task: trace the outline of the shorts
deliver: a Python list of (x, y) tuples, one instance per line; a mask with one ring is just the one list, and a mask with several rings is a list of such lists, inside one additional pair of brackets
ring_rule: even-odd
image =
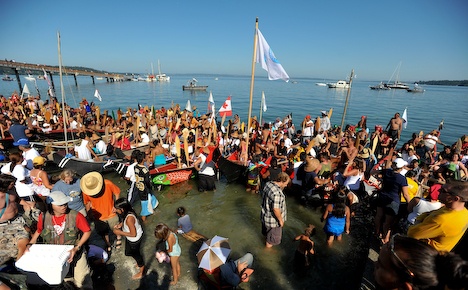
[(198, 188), (199, 192), (210, 191), (212, 191), (216, 189), (215, 180), (216, 182), (216, 177), (214, 176), (210, 176), (202, 174), (199, 174), (198, 177)]
[(379, 207), (384, 208), (384, 210), (385, 214), (393, 216), (397, 216), (399, 211), (400, 202), (397, 202), (390, 198), (390, 197), (380, 194), (378, 198), (377, 205)]
[(280, 227), (273, 227), (275, 228), (266, 227), (266, 226), (262, 224), (262, 232), (266, 237), (266, 242), (272, 245), (278, 245), (281, 243), (282, 235), (282, 228)]
[(116, 225), (119, 223), (119, 219), (117, 215), (114, 216), (106, 220), (96, 220), (94, 221), (95, 225), (95, 228), (98, 234), (104, 236), (102, 235), (107, 235), (111, 232), (115, 225)]
[(29, 239), (29, 234), (24, 227), (25, 223), (23, 218), (19, 217), (11, 222), (0, 224), (0, 266), (6, 262), (11, 259), (16, 259), (18, 252), (18, 242), (23, 239)]

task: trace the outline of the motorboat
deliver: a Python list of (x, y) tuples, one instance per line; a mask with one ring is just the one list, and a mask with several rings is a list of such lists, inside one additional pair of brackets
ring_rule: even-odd
[(170, 77), (165, 74), (166, 73), (161, 73), (160, 63), (158, 59), (158, 74), (156, 76), (156, 80), (160, 82), (168, 82), (170, 81)]
[(37, 79), (35, 77), (30, 74), (27, 74), (29, 75), (25, 77), (26, 80), (30, 81), (34, 81)]
[(194, 78), (193, 77), (191, 81), (190, 79), (187, 83), (187, 85), (183, 85), (182, 88), (185, 92), (185, 90), (200, 91), (206, 91), (208, 87), (209, 86), (201, 86), (197, 84), (198, 81)]
[(374, 86), (370, 86), (370, 89), (375, 90), (390, 90), (391, 88), (387, 86), (387, 84), (382, 82)]
[(406, 84), (398, 81), (393, 82), (395, 83), (388, 83), (387, 86), (388, 87), (392, 89), (404, 89), (408, 90), (409, 88), (410, 87)]
[(6, 75), (1, 79), (4, 81), (13, 81), (14, 79), (7, 75)]
[(346, 89), (350, 87), (350, 86), (349, 82), (342, 80), (337, 81), (339, 82), (333, 83), (327, 83), (328, 88), (342, 88)]
[(317, 86), (322, 86), (326, 87), (328, 85), (325, 83), (316, 83)]
[(415, 83), (413, 88), (408, 88), (407, 90), (408, 92), (417, 93), (423, 93), (425, 90), (416, 83)]

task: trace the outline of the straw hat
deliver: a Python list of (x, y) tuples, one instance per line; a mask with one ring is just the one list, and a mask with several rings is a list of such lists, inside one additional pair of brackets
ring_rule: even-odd
[(319, 167), (320, 163), (320, 161), (319, 160), (314, 158), (315, 159), (307, 158), (306, 160), (306, 164), (304, 168), (304, 169), (306, 172), (310, 172), (314, 171)]
[(238, 132), (236, 131), (234, 131), (231, 135), (232, 138), (239, 138)]
[(93, 133), (91, 137), (91, 140), (97, 140), (101, 139), (101, 137), (95, 133)]
[(146, 129), (144, 127), (140, 127), (139, 130), (141, 132), (146, 132)]
[(89, 196), (94, 196), (101, 192), (104, 182), (102, 175), (98, 172), (92, 172), (88, 173), (82, 177), (80, 183), (80, 187), (83, 193)]
[(122, 137), (122, 133), (118, 132), (116, 133), (115, 134), (115, 138), (118, 139)]

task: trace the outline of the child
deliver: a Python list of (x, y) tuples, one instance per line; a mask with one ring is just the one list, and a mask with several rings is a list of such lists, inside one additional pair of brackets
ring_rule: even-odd
[(350, 211), (349, 207), (345, 205), (346, 194), (343, 192), (341, 190), (335, 198), (335, 202), (328, 204), (323, 215), (322, 221), (325, 221), (325, 225), (324, 229), (327, 235), (327, 242), (328, 246), (331, 246), (335, 238), (339, 241), (341, 241), (343, 232), (349, 235), (350, 229)]
[(179, 258), (181, 253), (181, 249), (179, 244), (178, 239), (176, 234), (172, 232), (166, 224), (161, 223), (156, 226), (154, 234), (156, 238), (160, 240), (165, 241), (166, 245), (166, 249), (170, 257), (171, 269), (172, 267), (173, 280), (169, 285), (176, 285), (178, 281), (181, 271), (180, 267)]
[(190, 232), (193, 228), (189, 215), (185, 213), (186, 211), (184, 207), (178, 207), (177, 210), (177, 215), (179, 216), (178, 221), (178, 228), (177, 233), (182, 234)]
[(295, 272), (305, 274), (305, 270), (306, 271), (310, 264), (308, 255), (314, 255), (315, 251), (314, 250), (314, 242), (310, 239), (315, 233), (315, 226), (309, 224), (309, 226), (305, 229), (304, 234), (301, 234), (295, 237), (293, 241), (299, 241), (299, 244), (295, 252), (294, 262)]

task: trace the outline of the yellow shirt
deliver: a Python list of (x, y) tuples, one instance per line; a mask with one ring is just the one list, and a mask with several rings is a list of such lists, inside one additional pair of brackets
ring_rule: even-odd
[[(419, 186), (417, 182), (410, 178), (406, 177), (408, 185), (407, 190), (408, 188), (408, 192), (410, 199), (408, 202), (414, 198), (418, 192)], [(403, 195), (401, 195), (401, 202), (406, 202), (406, 201)]]
[(408, 231), (408, 236), (417, 239), (427, 239), (429, 244), (439, 251), (451, 251), (462, 237), (467, 229), (468, 227), (468, 211), (465, 207), (461, 210), (457, 211), (444, 207), (431, 212), (426, 215), (424, 214), (417, 218), (415, 225), (410, 227)]

